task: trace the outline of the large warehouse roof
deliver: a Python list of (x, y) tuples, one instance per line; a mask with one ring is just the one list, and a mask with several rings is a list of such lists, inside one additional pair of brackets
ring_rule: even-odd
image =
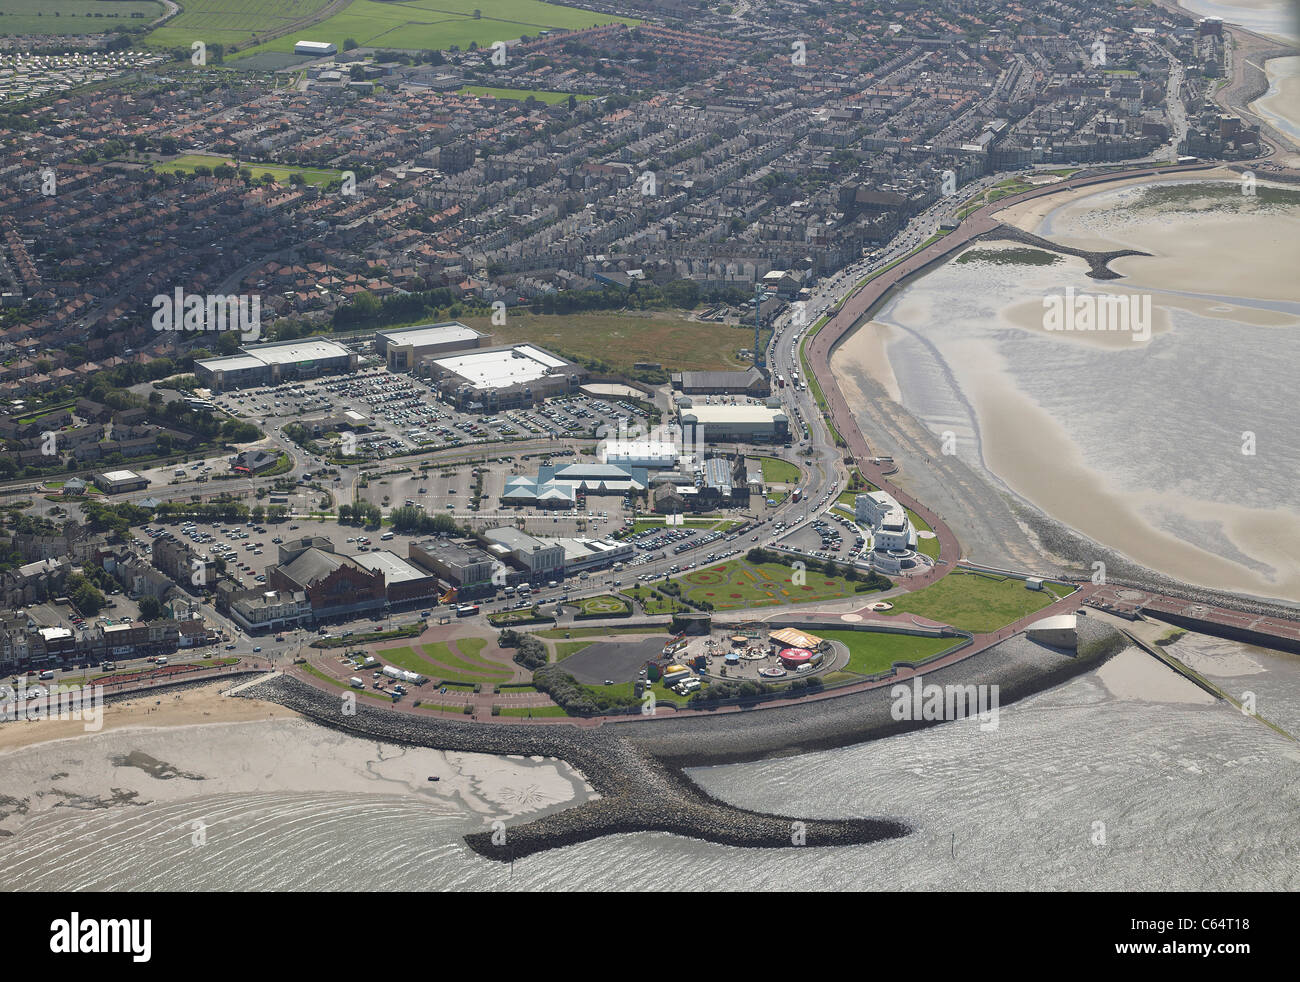
[(266, 364), (291, 364), (349, 356), (349, 350), (337, 342), (320, 338), (306, 339), (246, 346), (242, 348), (244, 353)]
[(695, 405), (682, 411), (682, 420), (700, 423), (766, 423), (787, 418), (782, 411), (759, 405)]
[(424, 325), (393, 330), (386, 330), (375, 332), (391, 345), (410, 345), (421, 347), (459, 342), (469, 344), (484, 336), (476, 331), (459, 322), (446, 322), (438, 324)]
[(211, 370), (232, 372), (279, 364), (284, 365), (347, 358), (350, 354), (349, 349), (334, 341), (322, 338), (307, 339), (242, 346), (239, 354), (226, 357), (203, 359), (195, 363)]
[(482, 349), (464, 354), (435, 359), (435, 363), (441, 368), (463, 378), (478, 389), (504, 388), (543, 378), (555, 369), (565, 367), (567, 362), (531, 345), (518, 345), (510, 348), (498, 349)]

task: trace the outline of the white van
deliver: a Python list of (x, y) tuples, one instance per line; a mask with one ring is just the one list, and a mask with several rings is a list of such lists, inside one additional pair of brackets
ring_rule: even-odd
[(364, 680), (358, 677), (351, 677), (349, 680), (351, 687), (357, 689), (364, 689), (365, 685)]
[(392, 540), (394, 537), (394, 533), (390, 531), (391, 532), (385, 532), (381, 537), (382, 541)]
[(52, 680), (55, 678), (55, 674), (53, 670), (44, 670), (39, 675), (39, 680), (44, 681)]
[(164, 666), (168, 664), (168, 660), (166, 656), (159, 656), (154, 663), (158, 666)]

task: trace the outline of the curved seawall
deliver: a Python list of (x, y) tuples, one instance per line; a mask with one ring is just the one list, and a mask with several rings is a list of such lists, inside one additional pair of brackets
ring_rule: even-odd
[[(390, 742), (462, 752), (561, 758), (582, 773), (600, 798), (536, 820), (467, 835), (467, 845), (482, 856), (504, 862), (538, 852), (614, 834), (659, 831), (726, 845), (763, 848), (862, 844), (909, 835), (913, 827), (905, 820), (888, 817), (831, 819), (760, 813), (732, 806), (707, 794), (683, 773), (684, 768), (755, 760), (845, 746), (940, 723), (892, 719), (890, 687), (785, 708), (676, 719), (668, 718), (582, 729), (565, 725), (483, 724), (393, 713), (357, 703), (355, 715), (343, 716), (341, 698), (289, 677), (278, 676), (242, 689), (237, 695), (277, 702), (324, 726)], [(1124, 638), (1103, 623), (1080, 619), (1080, 655), (1070, 656), (1016, 637), (960, 663), (924, 675), (925, 683), (999, 686), (1001, 705), (1020, 699), (1093, 668), (1125, 646)]]

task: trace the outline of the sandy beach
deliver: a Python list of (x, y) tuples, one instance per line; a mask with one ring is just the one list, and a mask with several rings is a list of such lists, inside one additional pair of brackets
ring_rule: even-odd
[[(145, 695), (104, 705), (101, 733), (121, 729), (160, 729), (204, 723), (236, 723), (295, 718), (297, 714), (275, 703), (225, 697), (220, 693), (231, 686), (231, 679), (222, 679), (207, 685), (178, 692), (163, 691), (151, 696)], [(0, 724), (0, 754), (41, 743), (88, 736), (87, 723), (81, 720), (62, 720), (16, 721)]]
[(1251, 104), (1249, 108), (1264, 117), (1278, 129), (1300, 142), (1300, 56), (1269, 59), (1263, 67), (1269, 82), (1269, 92)]
[[(104, 813), (102, 821), (122, 821), (121, 806), (137, 810), (179, 805), (210, 825), (214, 814), (242, 799), (234, 808), (257, 810), (265, 797), (373, 794), (408, 796), (434, 814), (488, 819), (504, 815), (534, 815), (590, 797), (590, 789), (578, 773), (560, 761), (452, 752), (390, 744), (326, 729), (277, 704), (257, 700), (225, 698), (207, 688), (146, 715), (143, 704), (123, 708), (99, 733), (70, 732), (42, 722), (21, 725), (25, 741), (10, 736), (0, 752), (0, 835), (11, 834), (43, 820), (62, 822), (75, 813)], [(89, 826), (102, 819), (87, 814), (84, 820)]]
[[(957, 435), (958, 455), (1048, 515), (1145, 566), (1189, 583), (1267, 598), (1300, 599), (1300, 531), (1293, 494), (1261, 471), (1257, 485), (1241, 468), (1241, 430), (1269, 432), (1275, 454), (1289, 454), (1284, 405), (1260, 400), (1262, 391), (1288, 391), (1279, 378), (1270, 382), (1273, 362), (1286, 361), (1300, 320), (1293, 285), (1300, 213), (1261, 200), (1180, 194), (1175, 203), (1139, 201), (1140, 187), (1160, 180), (1146, 177), (1082, 194), (1067, 192), (1004, 208), (999, 215), (1005, 222), (1065, 244), (1092, 249), (1135, 248), (1152, 254), (1113, 262), (1124, 278), (1101, 285), (1083, 277), (1084, 262), (1069, 256), (1050, 266), (1005, 267), (952, 263), (914, 283), (841, 344), (834, 357), (840, 383), (862, 416), (878, 415), (881, 396), (906, 405), (932, 433), (949, 428)], [(1146, 340), (1124, 332), (1049, 333), (1044, 327), (1042, 299), (1068, 283), (1082, 291), (1151, 298), (1151, 334)], [(1113, 453), (1128, 415), (1164, 454), (1187, 442), (1176, 476)], [(1180, 379), (1196, 370), (1204, 385), (1232, 396), (1231, 413), (1189, 398), (1180, 380), (1174, 390), (1150, 388), (1152, 378)], [(1114, 375), (1091, 401), (1078, 371)], [(1219, 493), (1211, 473), (1230, 474), (1249, 494)], [(1233, 338), (1226, 358), (1216, 358), (1207, 346), (1216, 338)], [(1240, 188), (1239, 175), (1220, 168), (1212, 173)], [(971, 247), (986, 253), (1011, 247), (994, 241)], [(1032, 336), (1032, 343), (1014, 343), (1007, 328)], [(1035, 378), (1041, 391), (1031, 395), (1025, 385)], [(966, 545), (965, 522), (953, 524)], [(1208, 413), (1199, 428), (1186, 422)]]

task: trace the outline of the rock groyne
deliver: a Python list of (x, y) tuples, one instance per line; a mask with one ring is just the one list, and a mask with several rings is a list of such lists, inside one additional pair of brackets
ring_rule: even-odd
[(562, 759), (581, 772), (600, 797), (543, 818), (465, 836), (469, 847), (484, 857), (505, 862), (549, 849), (579, 843), (611, 834), (662, 831), (725, 845), (760, 848), (862, 844), (907, 835), (913, 830), (907, 823), (890, 818), (822, 819), (762, 814), (733, 806), (709, 796), (680, 772), (610, 729), (580, 731), (570, 727), (493, 724), (486, 725), (401, 714), (357, 704), (355, 715), (343, 715), (341, 699), (285, 675), (249, 687), (235, 695), (277, 702), (322, 725), (387, 742), (485, 754), (538, 756)]

